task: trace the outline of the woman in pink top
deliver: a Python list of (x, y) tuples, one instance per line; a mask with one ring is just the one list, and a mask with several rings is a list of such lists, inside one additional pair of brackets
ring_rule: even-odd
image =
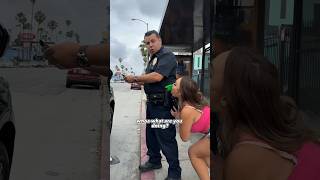
[(172, 95), (179, 99), (179, 103), (178, 110), (172, 111), (172, 115), (178, 119), (182, 120), (179, 130), (180, 136), (183, 141), (187, 141), (192, 133), (201, 133), (205, 134), (204, 137), (194, 144), (189, 147), (188, 153), (192, 164), (197, 173), (201, 180), (210, 180), (208, 169), (210, 166), (210, 138), (209, 134), (210, 122), (210, 108), (206, 102), (201, 94), (197, 85), (193, 80), (186, 76), (184, 76), (176, 80), (172, 90)]
[(247, 48), (236, 47), (219, 55), (214, 59), (212, 71), (213, 73), (211, 81), (212, 89), (211, 95), (214, 108), (218, 113), (221, 126), (220, 132), (221, 148), (221, 156), (223, 160), (219, 164), (216, 157), (214, 165), (214, 176), (221, 177), (225, 180), (308, 180), (320, 180), (320, 147), (319, 142), (313, 132), (304, 126), (302, 117), (294, 101), (290, 97), (281, 96), (281, 86), (279, 79), (277, 68), (267, 60), (253, 51)]

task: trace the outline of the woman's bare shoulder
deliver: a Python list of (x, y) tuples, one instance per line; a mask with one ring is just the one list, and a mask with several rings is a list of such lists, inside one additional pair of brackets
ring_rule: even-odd
[[(239, 177), (248, 180), (258, 179), (262, 180), (267, 179), (275, 179), (280, 180), (287, 176), (290, 171), (291, 166), (289, 161), (283, 159), (275, 152), (269, 149), (264, 148), (251, 144), (241, 144), (243, 145), (236, 146), (226, 159), (225, 170), (226, 179), (239, 179)], [(280, 169), (282, 169), (282, 172), (276, 172)], [(283, 166), (285, 168), (283, 171)]]
[(191, 108), (188, 106), (184, 106), (181, 110), (181, 115), (189, 116), (195, 114), (197, 111), (196, 110)]

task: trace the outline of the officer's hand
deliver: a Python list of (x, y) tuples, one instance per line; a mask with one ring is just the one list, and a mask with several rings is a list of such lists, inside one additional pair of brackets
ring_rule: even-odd
[(128, 75), (124, 77), (124, 80), (129, 83), (133, 83), (134, 81), (134, 76), (132, 75)]
[(175, 117), (177, 119), (181, 118), (180, 117), (180, 113), (173, 105), (173, 109), (171, 109), (171, 115)]
[(77, 60), (77, 56), (80, 46), (79, 44), (71, 42), (63, 42), (65, 43), (60, 43), (55, 45), (48, 48), (44, 53), (45, 58), (47, 58), (50, 64), (52, 64), (60, 68), (73, 68), (78, 66)]

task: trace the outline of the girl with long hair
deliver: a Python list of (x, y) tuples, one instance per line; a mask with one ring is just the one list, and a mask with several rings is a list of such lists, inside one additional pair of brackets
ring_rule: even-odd
[(210, 180), (208, 169), (210, 166), (210, 136), (209, 132), (210, 126), (210, 108), (204, 98), (197, 85), (193, 80), (186, 76), (184, 76), (176, 80), (173, 87), (172, 91), (172, 95), (177, 98), (178, 98), (179, 102), (178, 109), (171, 111), (172, 115), (178, 119), (182, 120), (179, 129), (180, 136), (183, 141), (188, 141), (192, 133), (201, 133), (206, 134), (201, 139), (194, 144), (189, 147), (188, 153), (192, 164), (194, 168), (201, 180)]

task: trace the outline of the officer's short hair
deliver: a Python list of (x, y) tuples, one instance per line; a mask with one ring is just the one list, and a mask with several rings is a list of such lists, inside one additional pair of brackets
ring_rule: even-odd
[(0, 58), (3, 55), (7, 45), (8, 45), (9, 41), (9, 35), (7, 30), (0, 24)]
[(149, 36), (153, 34), (155, 34), (159, 39), (160, 37), (159, 33), (155, 30), (151, 30), (151, 31), (146, 32), (144, 36), (145, 37)]

